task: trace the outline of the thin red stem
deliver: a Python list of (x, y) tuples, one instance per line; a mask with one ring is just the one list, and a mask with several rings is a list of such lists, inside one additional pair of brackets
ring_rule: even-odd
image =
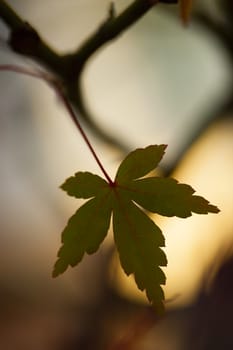
[(30, 70), (24, 67), (19, 66), (15, 65), (9, 65), (0, 65), (0, 71), (11, 71), (19, 73), (41, 79), (47, 82), (56, 92), (61, 100), (69, 115), (73, 121), (80, 133), (98, 165), (107, 181), (113, 187), (114, 183), (108, 174), (96, 153), (87, 136), (78, 120), (70, 102), (63, 91), (59, 80), (47, 73), (42, 71)]
[(0, 65), (0, 71), (9, 71), (18, 73), (30, 76), (44, 80), (47, 82), (48, 82), (49, 76), (49, 74), (41, 71), (31, 70), (25, 67), (11, 64), (3, 64), (5, 65)]
[(109, 184), (112, 185), (114, 184), (112, 180), (106, 171), (104, 167), (96, 153), (94, 149), (87, 136), (78, 120), (72, 107), (68, 99), (58, 86), (57, 91), (57, 92), (64, 105), (68, 112), (71, 118), (75, 124), (83, 138), (93, 156), (102, 172)]

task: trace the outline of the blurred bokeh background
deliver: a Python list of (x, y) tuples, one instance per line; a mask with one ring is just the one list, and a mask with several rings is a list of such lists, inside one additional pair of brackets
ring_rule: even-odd
[[(0, 349), (66, 350), (79, 349), (191, 349), (184, 341), (190, 335), (184, 324), (193, 319), (193, 308), (196, 316), (211, 294), (214, 277), (226, 256), (230, 259), (233, 239), (233, 161), (233, 70), (233, 8), (231, 0), (200, 0), (195, 3), (192, 20), (186, 29), (179, 20), (177, 6), (157, 6), (123, 35), (96, 54), (86, 66), (83, 82), (86, 103), (96, 123), (108, 133), (113, 135), (127, 145), (130, 150), (152, 144), (169, 144), (161, 170), (165, 174), (172, 170), (172, 176), (193, 186), (196, 191), (221, 209), (219, 215), (195, 216), (185, 220), (155, 217), (166, 237), (166, 251), (168, 259), (166, 294), (168, 314), (162, 322), (157, 322), (143, 295), (136, 290), (133, 280), (123, 276), (113, 250), (111, 236), (97, 254), (86, 256), (80, 265), (56, 279), (51, 278), (52, 268), (60, 242), (60, 234), (67, 220), (81, 203), (69, 197), (58, 188), (67, 177), (80, 170), (87, 170), (99, 174), (99, 170), (80, 136), (55, 95), (43, 82), (8, 72), (1, 73), (0, 78), (0, 257)], [(32, 1), (24, 0), (11, 0), (10, 4), (55, 48), (61, 52), (72, 51), (95, 30), (107, 15), (109, 0)], [(98, 137), (88, 127), (87, 132), (109, 172), (113, 175), (123, 155)], [(0, 64), (11, 63), (33, 65), (34, 63), (7, 50), (4, 42), (10, 33), (0, 20)], [(115, 0), (116, 10), (121, 11), (131, 1)], [(232, 270), (228, 267), (226, 280), (233, 280)], [(196, 349), (210, 349), (205, 345), (196, 344)]]

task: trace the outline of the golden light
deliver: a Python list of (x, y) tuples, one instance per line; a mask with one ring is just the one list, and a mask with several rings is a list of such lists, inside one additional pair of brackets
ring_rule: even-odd
[[(168, 265), (165, 270), (167, 277), (167, 283), (164, 289), (168, 307), (183, 305), (191, 301), (199, 289), (205, 275), (208, 275), (209, 268), (220, 251), (233, 243), (233, 224), (232, 220), (233, 204), (233, 189), (231, 185), (233, 170), (233, 141), (232, 136), (233, 128), (233, 124), (229, 122), (215, 124), (207, 133), (189, 152), (174, 175), (180, 182), (188, 183), (201, 195), (220, 208), (221, 212), (217, 215), (194, 215), (186, 220), (174, 218), (153, 217), (162, 229), (166, 239), (166, 246), (165, 250), (168, 258)], [(115, 285), (119, 292), (125, 296), (143, 302), (147, 302), (144, 294), (137, 290), (133, 278), (127, 278), (122, 271), (118, 263), (115, 260)]]

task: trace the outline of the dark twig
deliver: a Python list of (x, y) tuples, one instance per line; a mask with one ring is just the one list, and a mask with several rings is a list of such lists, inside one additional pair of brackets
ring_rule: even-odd
[(72, 102), (82, 117), (93, 131), (104, 141), (125, 151), (125, 146), (118, 140), (104, 132), (94, 121), (87, 108), (82, 93), (82, 72), (90, 57), (105, 45), (120, 35), (131, 26), (135, 23), (151, 9), (155, 5), (159, 2), (163, 2), (168, 4), (173, 3), (177, 3), (177, 0), (136, 0), (116, 17), (114, 5), (111, 5), (107, 18), (97, 30), (80, 46), (73, 52), (65, 55), (61, 55), (51, 48), (46, 42), (30, 24), (22, 19), (4, 0), (0, 1), (0, 17), (11, 30), (9, 42), (10, 47), (16, 52), (22, 55), (32, 58), (50, 70), (55, 74), (63, 81), (66, 88), (67, 96)]

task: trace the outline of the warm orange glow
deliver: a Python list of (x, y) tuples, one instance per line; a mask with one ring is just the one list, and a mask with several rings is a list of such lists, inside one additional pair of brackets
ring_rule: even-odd
[[(233, 165), (233, 141), (232, 136), (233, 124), (216, 124), (189, 152), (174, 176), (178, 180), (192, 185), (199, 194), (205, 197), (212, 203), (219, 206), (221, 212), (217, 215), (194, 215), (186, 220), (173, 218), (154, 217), (166, 236), (166, 251), (168, 258), (168, 267), (166, 268), (167, 282), (165, 289), (166, 299), (169, 301), (168, 306), (180, 305), (188, 302), (193, 298), (216, 255), (220, 251), (233, 241), (233, 225), (232, 221), (233, 205), (233, 189), (232, 185)], [(134, 283), (133, 278), (127, 278), (121, 270), (118, 263), (115, 270), (117, 289), (126, 296), (144, 302), (146, 299), (143, 293), (137, 290)]]

